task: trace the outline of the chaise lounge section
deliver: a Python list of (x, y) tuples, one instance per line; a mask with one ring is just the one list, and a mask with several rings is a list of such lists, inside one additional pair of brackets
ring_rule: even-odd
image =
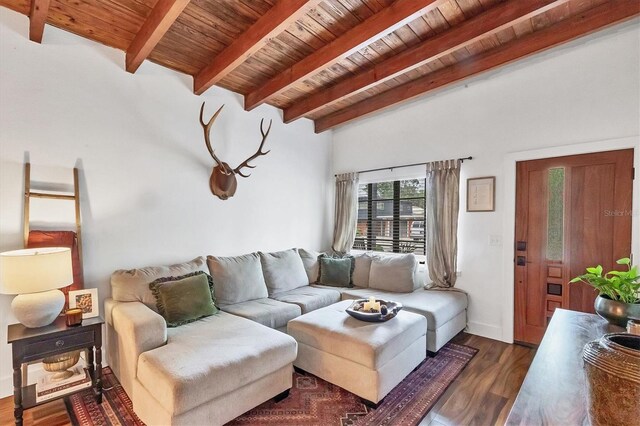
[(374, 254), (366, 252), (353, 255), (355, 265), (351, 287), (333, 287), (315, 284), (319, 275), (318, 257), (320, 253), (300, 249), (300, 254), (308, 274), (312, 277), (311, 288), (340, 292), (342, 300), (367, 299), (371, 296), (403, 303), (403, 310), (422, 315), (427, 319), (427, 351), (434, 353), (466, 327), (468, 300), (466, 293), (454, 290), (427, 290), (423, 288), (426, 278), (424, 267), (420, 267), (414, 255)]
[(288, 336), (247, 319), (222, 312), (216, 315), (169, 330), (167, 344), (141, 354), (139, 358), (137, 377), (134, 381), (134, 410), (149, 425), (174, 424), (186, 425), (207, 424), (222, 424), (292, 387), (292, 364), (297, 354), (295, 341)]
[(146, 424), (181, 425), (206, 424), (216, 425), (223, 424), (265, 401), (291, 389), (293, 362), (297, 355), (297, 342), (290, 336), (254, 321), (224, 312), (173, 328), (168, 328), (164, 318), (156, 312), (155, 303), (148, 284), (161, 277), (180, 276), (194, 272), (207, 270), (205, 259), (201, 257), (190, 262), (166, 267), (151, 267), (125, 271), (116, 271), (112, 276), (112, 298), (105, 302), (109, 356), (110, 365), (133, 402), (134, 410)]

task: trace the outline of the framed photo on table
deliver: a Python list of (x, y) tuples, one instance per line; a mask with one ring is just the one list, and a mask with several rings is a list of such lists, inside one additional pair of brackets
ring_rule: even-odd
[(81, 309), (83, 313), (82, 316), (83, 319), (95, 317), (99, 316), (99, 310), (98, 291), (96, 287), (91, 289), (73, 290), (68, 292), (69, 304), (69, 308), (77, 308)]
[(471, 178), (467, 179), (467, 212), (490, 212), (495, 211), (495, 176), (489, 177)]

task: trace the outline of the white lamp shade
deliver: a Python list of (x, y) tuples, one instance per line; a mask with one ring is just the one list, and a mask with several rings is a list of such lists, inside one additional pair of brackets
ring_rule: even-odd
[(64, 287), (73, 283), (73, 274), (70, 248), (50, 247), (40, 248), (17, 250), (0, 253), (0, 293), (9, 294), (21, 294), (41, 292)]

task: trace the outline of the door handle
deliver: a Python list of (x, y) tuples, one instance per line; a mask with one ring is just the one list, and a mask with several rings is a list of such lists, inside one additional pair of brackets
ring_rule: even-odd
[(526, 264), (530, 263), (534, 263), (534, 262), (526, 260), (526, 256), (517, 256), (516, 259), (516, 265), (519, 266), (526, 266)]

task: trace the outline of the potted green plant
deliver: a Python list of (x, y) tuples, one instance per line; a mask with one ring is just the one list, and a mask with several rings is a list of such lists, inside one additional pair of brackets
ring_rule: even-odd
[(613, 270), (603, 274), (603, 266), (585, 268), (587, 273), (572, 279), (570, 283), (584, 282), (590, 285), (600, 293), (594, 304), (595, 311), (602, 317), (611, 323), (625, 327), (629, 319), (640, 319), (640, 277), (637, 266), (632, 266), (629, 258), (618, 259), (617, 264), (628, 266), (626, 271)]

